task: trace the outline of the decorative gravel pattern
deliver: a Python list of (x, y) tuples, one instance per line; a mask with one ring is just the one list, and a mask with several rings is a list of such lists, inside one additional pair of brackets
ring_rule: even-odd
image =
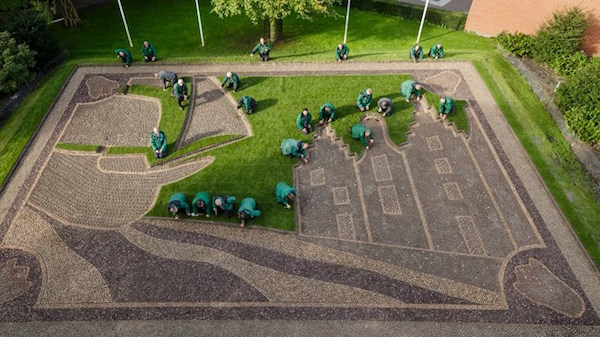
[(104, 146), (149, 146), (149, 136), (153, 128), (159, 125), (161, 114), (161, 105), (158, 99), (140, 96), (129, 95), (125, 96), (116, 95), (104, 100), (92, 103), (78, 105), (60, 142), (78, 144), (96, 144)]

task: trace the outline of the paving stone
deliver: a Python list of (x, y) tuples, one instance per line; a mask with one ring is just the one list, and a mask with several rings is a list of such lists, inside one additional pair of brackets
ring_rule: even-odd
[[(174, 71), (194, 77), (194, 98), (183, 140), (189, 141), (216, 134), (252, 135), (251, 129), (228, 95), (222, 95), (212, 77), (234, 68), (239, 75), (360, 74), (408, 73), (435, 92), (468, 101), (469, 135), (435, 119), (435, 113), (418, 103), (408, 143), (399, 148), (389, 142), (384, 121), (369, 115), (362, 121), (374, 130), (376, 145), (356, 158), (329, 128), (320, 130), (310, 149), (311, 163), (294, 167), (298, 196), (296, 204), (298, 231), (295, 235), (250, 228), (243, 229), (207, 223), (144, 219), (161, 185), (193, 174), (210, 163), (201, 161), (174, 167), (149, 167), (142, 155), (107, 157), (53, 149), (56, 141), (107, 145), (136, 144), (146, 147), (149, 125), (135, 138), (130, 126), (148, 122), (149, 118), (140, 118), (138, 108), (146, 109), (144, 103), (120, 102), (115, 88), (129, 82), (157, 85), (151, 74), (161, 69), (153, 65), (125, 70), (121, 67), (80, 67), (50, 114), (0, 198), (0, 297), (0, 321), (77, 320), (81, 321), (125, 319), (140, 321), (181, 319), (262, 320), (333, 320), (422, 321), (435, 332), (434, 322), (464, 322), (455, 335), (484, 321), (486, 334), (494, 335), (512, 323), (535, 323), (529, 334), (543, 334), (548, 331), (583, 332), (579, 327), (600, 325), (596, 310), (600, 305), (599, 281), (594, 270), (474, 68), (467, 63), (455, 62), (322, 64), (277, 62), (265, 64), (209, 64), (197, 66), (173, 66)], [(116, 116), (115, 109), (127, 107), (128, 115)], [(567, 330), (551, 330), (556, 325), (567, 325)], [(126, 118), (121, 129), (117, 118)]]

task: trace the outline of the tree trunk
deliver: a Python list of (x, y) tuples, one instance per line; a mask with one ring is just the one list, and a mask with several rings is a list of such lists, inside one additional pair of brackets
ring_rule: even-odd
[(61, 10), (62, 8), (62, 13), (64, 18), (64, 22), (65, 26), (70, 27), (74, 27), (78, 26), (81, 22), (76, 9), (72, 2), (72, 0), (60, 0)]
[(272, 42), (276, 42), (283, 38), (282, 30), (283, 28), (283, 23), (282, 19), (270, 19), (270, 29), (269, 40)]

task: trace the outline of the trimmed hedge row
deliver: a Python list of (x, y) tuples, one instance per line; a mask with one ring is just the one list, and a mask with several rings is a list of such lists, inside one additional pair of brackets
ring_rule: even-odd
[[(351, 6), (362, 10), (373, 11), (383, 14), (398, 16), (411, 20), (420, 21), (423, 13), (423, 6), (402, 3), (392, 0), (353, 0)], [(453, 12), (430, 7), (428, 7), (426, 19), (427, 22), (446, 28), (456, 30), (464, 30), (467, 17), (466, 13)]]

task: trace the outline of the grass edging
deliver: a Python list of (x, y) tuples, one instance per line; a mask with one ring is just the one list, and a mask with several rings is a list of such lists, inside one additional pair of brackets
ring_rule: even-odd
[[(30, 135), (28, 140), (24, 147), (21, 150), (19, 154), (8, 173), (3, 177), (2, 182), (0, 186), (0, 194), (2, 194), (7, 184), (7, 182), (11, 180), (12, 176), (18, 167), (21, 161), (27, 152), (33, 141), (36, 137), (39, 131), (48, 117), (49, 113), (55, 106), (62, 94), (65, 88), (78, 68), (76, 64), (73, 69), (69, 75), (66, 79), (62, 84), (60, 89), (54, 98), (54, 99), (39, 122), (34, 132)], [(41, 90), (44, 84), (37, 88), (37, 89), (30, 93), (30, 97), (24, 100), (15, 111), (23, 107), (24, 102), (26, 102), (36, 91)], [(47, 77), (44, 83), (46, 82), (50, 76), (59, 75), (55, 72), (59, 72), (57, 67), (54, 74)]]

